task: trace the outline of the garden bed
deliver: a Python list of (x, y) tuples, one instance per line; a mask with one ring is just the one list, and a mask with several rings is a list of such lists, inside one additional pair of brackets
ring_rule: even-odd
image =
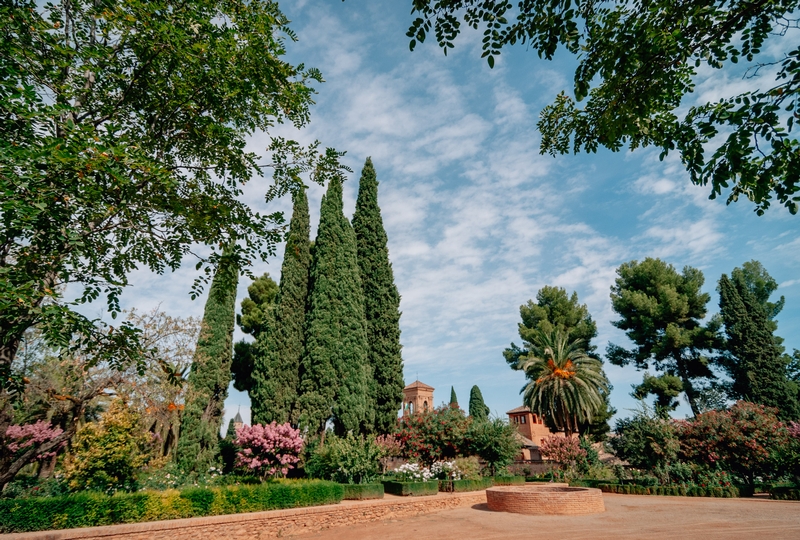
[(210, 516), (340, 503), (345, 489), (338, 483), (324, 481), (281, 481), (262, 484), (212, 488), (192, 488), (181, 491), (121, 493), (111, 496), (98, 493), (83, 493), (60, 497), (8, 499), (0, 499), (0, 533), (24, 532), (167, 520), (182, 518)]
[(772, 486), (769, 491), (771, 499), (782, 500), (800, 500), (800, 488), (793, 486)]
[(342, 484), (344, 491), (343, 500), (361, 500), (382, 499), (384, 496), (384, 486), (381, 482), (376, 484)]
[(483, 490), (493, 486), (492, 478), (483, 478), (473, 480), (469, 479), (455, 480), (439, 480), (439, 491), (446, 492), (466, 492)]
[(387, 481), (382, 481), (385, 492), (390, 494), (402, 496), (419, 496), (434, 495), (439, 492), (439, 482), (436, 480), (424, 482), (409, 482)]

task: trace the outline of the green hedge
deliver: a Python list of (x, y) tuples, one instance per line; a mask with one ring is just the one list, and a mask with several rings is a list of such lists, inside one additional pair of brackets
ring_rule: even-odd
[(181, 491), (122, 493), (110, 496), (98, 493), (81, 493), (62, 497), (11, 499), (0, 499), (0, 533), (23, 532), (96, 526), (249, 512), (337, 503), (342, 500), (344, 491), (341, 485), (331, 482), (314, 480), (310, 481), (287, 481), (271, 482), (258, 485), (229, 486), (214, 488), (192, 488)]
[(633, 485), (605, 484), (601, 484), (596, 486), (604, 492), (621, 494), (650, 495), (682, 496), (699, 497), (734, 498), (739, 497), (739, 490), (733, 486), (722, 488), (709, 488), (698, 486), (665, 486), (649, 487)]
[(498, 486), (515, 485), (523, 485), (527, 479), (523, 476), (494, 476), (492, 478), (493, 484)]
[(474, 480), (466, 479), (449, 481), (447, 480), (439, 480), (439, 491), (446, 492), (465, 492), (483, 490), (488, 488), (493, 485), (491, 478), (483, 478)]
[(403, 496), (415, 496), (434, 495), (438, 493), (439, 489), (439, 482), (436, 480), (425, 482), (409, 482), (383, 481), (384, 489), (386, 493)]
[(770, 490), (770, 498), (778, 500), (800, 500), (800, 488), (792, 486), (772, 486)]
[(617, 481), (613, 480), (600, 480), (592, 479), (581, 478), (569, 481), (569, 485), (573, 487), (580, 487), (597, 488), (601, 485), (617, 484)]
[(384, 488), (383, 484), (379, 483), (377, 484), (341, 484), (344, 489), (344, 494), (343, 498), (346, 500), (355, 500), (382, 499), (384, 496)]

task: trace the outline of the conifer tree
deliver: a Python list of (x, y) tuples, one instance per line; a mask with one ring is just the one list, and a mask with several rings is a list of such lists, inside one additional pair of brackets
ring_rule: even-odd
[(305, 328), (306, 342), (301, 369), (301, 394), (299, 400), (299, 426), (315, 433), (323, 433), (327, 421), (332, 418), (337, 435), (350, 431), (369, 432), (374, 424), (374, 412), (370, 397), (370, 382), (372, 375), (367, 359), (368, 352), (363, 292), (358, 268), (355, 233), (343, 213), (341, 180), (333, 178), (322, 200), (320, 219), (310, 273), (310, 289)]
[(304, 328), (308, 290), (310, 258), (310, 231), (308, 202), (305, 190), (301, 189), (293, 195), (293, 213), (291, 218), (282, 267), (273, 325), (256, 340), (254, 351), (253, 387), (251, 393), (251, 413), (254, 424), (267, 424), (273, 421), (280, 423), (290, 422), (296, 424), (297, 418), (294, 412), (298, 398), (299, 372), (304, 346)]
[(723, 363), (732, 379), (731, 397), (778, 408), (784, 420), (796, 420), (800, 415), (796, 394), (796, 388), (788, 378), (786, 362), (781, 353), (781, 347), (776, 343), (773, 333), (774, 326), (758, 298), (749, 290), (743, 278), (734, 274), (732, 279), (723, 274), (719, 282), (720, 306), (727, 336), (726, 347), (729, 355)]
[(449, 405), (454, 408), (458, 408), (458, 406), (457, 397), (453, 386), (451, 386), (451, 390), (450, 399)]
[(241, 314), (237, 314), (236, 321), (243, 332), (254, 337), (255, 341), (240, 340), (234, 344), (234, 351), (231, 369), (235, 389), (247, 392), (251, 400), (253, 399), (253, 389), (254, 381), (253, 376), (256, 353), (256, 346), (262, 335), (275, 324), (275, 310), (278, 292), (278, 284), (266, 273), (260, 277), (256, 278), (248, 287), (248, 297), (243, 299), (241, 303)]
[(232, 343), (235, 315), (235, 303), (238, 280), (238, 264), (224, 253), (212, 282), (205, 308), (201, 329), (188, 378), (188, 387), (175, 460), (184, 472), (205, 471), (217, 460), (220, 425), (222, 420), (223, 406), (231, 379)]
[(375, 429), (378, 433), (391, 433), (396, 427), (398, 410), (402, 401), (402, 392), (404, 385), (400, 338), (400, 296), (394, 282), (393, 270), (389, 258), (387, 239), (378, 202), (378, 183), (371, 159), (367, 158), (361, 177), (353, 222), (358, 248), (358, 260), (364, 293), (368, 343), (369, 347), (368, 356), (374, 379)]
[(471, 390), (469, 404), (469, 414), (474, 420), (478, 421), (487, 420), (490, 410), (485, 404), (480, 390), (478, 386), (474, 385)]

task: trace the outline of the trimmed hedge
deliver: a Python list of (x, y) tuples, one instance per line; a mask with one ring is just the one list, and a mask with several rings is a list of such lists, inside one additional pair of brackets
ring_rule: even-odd
[(487, 489), (493, 485), (491, 478), (483, 478), (473, 480), (469, 479), (455, 480), (450, 481), (446, 480), (439, 480), (439, 491), (446, 492), (462, 492), (477, 491)]
[(417, 496), (434, 495), (438, 493), (439, 489), (439, 482), (436, 480), (425, 482), (408, 482), (386, 481), (382, 482), (386, 493), (402, 496)]
[(0, 533), (22, 532), (87, 527), (239, 513), (338, 503), (342, 500), (344, 491), (341, 485), (325, 481), (295, 481), (272, 482), (256, 485), (231, 486), (212, 488), (192, 488), (180, 491), (120, 493), (110, 496), (99, 493), (81, 493), (62, 497), (40, 498), (0, 499)]
[(573, 487), (580, 487), (597, 488), (601, 485), (613, 485), (619, 483), (614, 480), (600, 480), (592, 479), (580, 478), (573, 480), (569, 481), (569, 485)]
[(379, 483), (377, 484), (341, 484), (344, 489), (344, 494), (343, 498), (346, 500), (355, 500), (382, 499), (384, 496), (384, 488), (383, 484)]
[(800, 488), (792, 486), (773, 486), (770, 490), (770, 498), (777, 500), (800, 500)]
[(644, 495), (653, 495), (676, 496), (731, 498), (739, 497), (739, 490), (734, 486), (710, 488), (695, 486), (686, 487), (682, 486), (665, 486), (649, 487), (633, 485), (605, 484), (601, 484), (597, 486), (602, 491), (608, 493)]
[(523, 476), (495, 476), (491, 478), (494, 485), (498, 486), (517, 485), (523, 485), (527, 479)]

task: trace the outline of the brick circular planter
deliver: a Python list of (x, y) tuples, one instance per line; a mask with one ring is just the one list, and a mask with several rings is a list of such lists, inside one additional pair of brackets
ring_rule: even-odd
[(578, 487), (552, 486), (498, 486), (486, 490), (487, 503), (490, 510), (533, 515), (576, 515), (600, 513), (605, 511), (602, 493), (599, 489)]

